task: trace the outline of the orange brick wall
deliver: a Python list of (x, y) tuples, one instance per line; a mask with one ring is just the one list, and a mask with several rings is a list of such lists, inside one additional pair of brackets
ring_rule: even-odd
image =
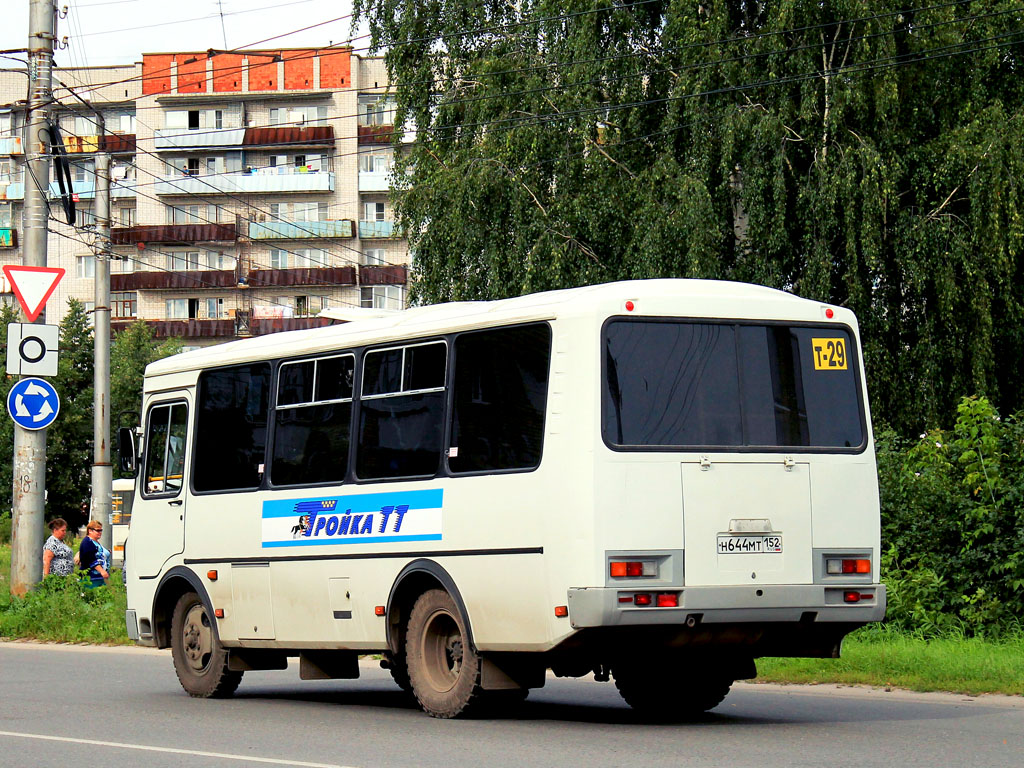
[[(314, 88), (314, 57), (320, 57), (320, 88), (342, 88), (351, 86), (351, 53), (349, 49), (326, 50), (302, 49), (279, 51), (284, 61), (284, 84), (278, 83), (278, 63), (265, 56), (250, 55), (249, 60), (249, 92), (285, 90), (310, 90)], [(143, 54), (143, 95), (153, 95), (171, 92), (171, 63), (177, 61), (178, 93), (205, 93), (207, 54), (203, 52), (196, 53), (181, 52), (169, 54)], [(219, 54), (213, 57), (213, 91), (226, 93), (242, 91), (242, 74), (244, 54)], [(197, 59), (189, 64), (183, 63), (189, 58)]]
[(249, 58), (249, 91), (265, 91), (278, 89), (278, 64), (263, 56)]
[(238, 92), (242, 91), (243, 75), (243, 56), (238, 54), (219, 54), (213, 58), (213, 91), (218, 92)]
[[(207, 89), (206, 83), (207, 75), (206, 69), (207, 65), (207, 56), (203, 54), (178, 54), (178, 93), (205, 93)], [(186, 64), (189, 59), (196, 59)]]
[(172, 54), (157, 54), (153, 55), (144, 55), (143, 60), (142, 91), (144, 95), (169, 93), (171, 89), (171, 63), (176, 57)]
[(338, 50), (320, 51), (320, 87), (325, 88), (336, 88), (347, 87), (351, 85), (351, 55), (349, 49), (340, 49)]
[(313, 51), (289, 51), (283, 52), (285, 76), (284, 90), (309, 90), (314, 88)]

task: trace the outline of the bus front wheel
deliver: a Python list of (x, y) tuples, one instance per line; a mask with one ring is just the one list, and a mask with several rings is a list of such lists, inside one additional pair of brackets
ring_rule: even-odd
[(720, 704), (730, 690), (733, 679), (687, 665), (659, 669), (657, 665), (640, 665), (633, 663), (615, 666), (613, 672), (616, 687), (622, 697), (632, 708), (646, 717), (662, 721), (686, 719), (696, 717)]
[(481, 667), (480, 659), (469, 643), (464, 619), (451, 596), (445, 590), (435, 589), (423, 593), (416, 601), (410, 615), (406, 640), (406, 656), (410, 681), (414, 695), (425, 712), (436, 718), (452, 718), (468, 713), (481, 698), (482, 690), (480, 685)]
[(184, 690), (194, 697), (205, 698), (220, 698), (230, 696), (239, 685), (243, 673), (230, 671), (228, 667), (228, 653), (221, 645), (216, 631), (200, 597), (195, 592), (188, 592), (181, 596), (174, 608), (171, 629), (172, 658), (176, 674)]

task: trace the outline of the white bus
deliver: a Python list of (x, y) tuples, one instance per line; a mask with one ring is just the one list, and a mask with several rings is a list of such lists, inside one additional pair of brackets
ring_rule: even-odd
[(885, 590), (879, 579), (880, 522), (875, 459), (856, 319), (850, 311), (755, 285), (697, 280), (652, 280), (607, 284), (496, 301), (436, 305), (314, 330), (275, 334), (181, 354), (147, 366), (138, 449), (131, 429), (120, 435), (127, 463), (140, 467), (127, 558), (128, 634), (144, 646), (171, 647), (175, 669), (186, 692), (201, 697), (230, 695), (247, 669), (284, 669), (296, 655), (302, 679), (358, 677), (358, 655), (379, 653), (394, 677), (434, 717), (454, 717), (489, 701), (520, 698), (555, 675), (611, 677), (628, 704), (659, 718), (695, 714), (717, 706), (735, 680), (755, 677), (755, 658), (769, 656), (837, 657), (844, 635), (885, 615)]

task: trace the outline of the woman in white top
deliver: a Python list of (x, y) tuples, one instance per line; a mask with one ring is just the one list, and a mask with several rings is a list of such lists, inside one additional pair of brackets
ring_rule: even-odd
[(63, 540), (67, 531), (67, 522), (61, 518), (57, 518), (50, 521), (48, 525), (51, 531), (51, 535), (46, 541), (43, 548), (43, 577), (52, 573), (59, 575), (68, 575), (74, 572), (73, 551)]

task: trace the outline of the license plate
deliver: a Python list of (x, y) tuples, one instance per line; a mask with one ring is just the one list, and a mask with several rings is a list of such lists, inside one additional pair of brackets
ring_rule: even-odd
[(732, 535), (725, 534), (717, 536), (717, 548), (718, 554), (757, 554), (782, 553), (782, 536), (777, 534), (749, 535)]

